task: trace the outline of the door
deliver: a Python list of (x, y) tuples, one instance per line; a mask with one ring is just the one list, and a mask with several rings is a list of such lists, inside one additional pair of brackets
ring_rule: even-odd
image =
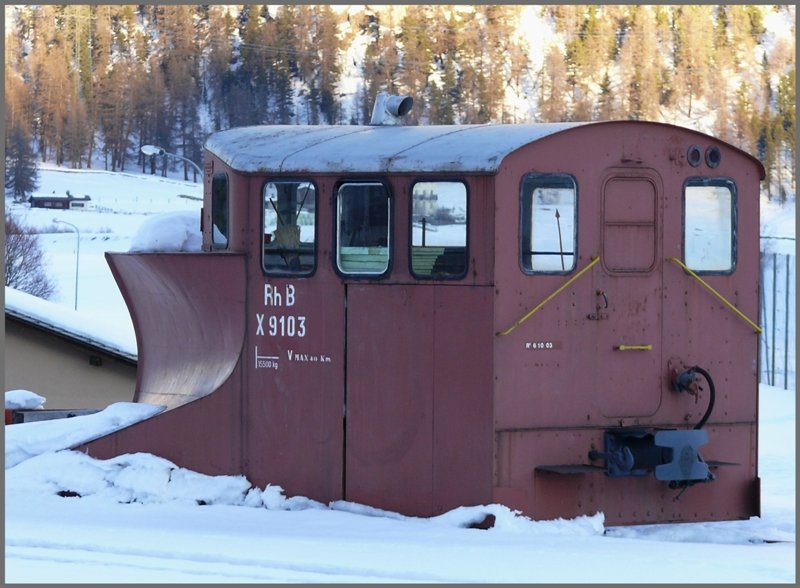
[(347, 289), (347, 343), (345, 450), (345, 496), (347, 500), (373, 505), (388, 510), (409, 513), (429, 514), (433, 496), (433, 377), (434, 348), (433, 289), (404, 285), (348, 284)]
[[(407, 247), (413, 276), (404, 284), (385, 279), (392, 265), (404, 257), (391, 249), (391, 200), (378, 183), (342, 183), (337, 195), (337, 269), (345, 278), (345, 346), (344, 499), (410, 515), (431, 516), (462, 505), (486, 503), (492, 496), (492, 287), (462, 284), (461, 278), (467, 273), (466, 218), (430, 215), (438, 221), (418, 243), (413, 238)], [(426, 201), (429, 214), (435, 194), (443, 200), (454, 182), (417, 182), (412, 191)], [(461, 210), (466, 214), (466, 187), (460, 183), (460, 194)], [(395, 226), (395, 234), (402, 232), (408, 216)]]
[(601, 259), (603, 272), (595, 272), (596, 318), (597, 329), (596, 346), (598, 372), (597, 389), (602, 414), (607, 417), (642, 417), (654, 414), (660, 405), (662, 384), (661, 380), (662, 292), (661, 273), (657, 271), (661, 263), (661, 213), (662, 191), (660, 178), (655, 171), (644, 169), (612, 169), (606, 176), (601, 189)]

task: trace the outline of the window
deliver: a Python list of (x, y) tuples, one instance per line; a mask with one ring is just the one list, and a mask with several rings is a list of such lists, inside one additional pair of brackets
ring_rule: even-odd
[(212, 177), (211, 196), (212, 236), (212, 241), (213, 247), (218, 249), (227, 248), (228, 244), (229, 218), (229, 203), (228, 180), (227, 174), (221, 173), (217, 173)]
[(690, 269), (700, 272), (717, 272), (728, 273), (734, 270), (735, 262), (735, 185), (732, 180), (721, 178), (690, 178), (684, 186), (684, 261)]
[(340, 186), (337, 193), (336, 263), (340, 272), (348, 274), (381, 275), (388, 271), (390, 258), (390, 203), (388, 191), (382, 183), (345, 183)]
[(266, 274), (281, 275), (308, 275), (314, 272), (316, 263), (316, 189), (312, 182), (300, 180), (270, 181), (263, 188), (263, 267)]
[(576, 227), (577, 213), (577, 188), (574, 180), (571, 176), (563, 175), (530, 173), (523, 178), (521, 188), (521, 222), (520, 233), (521, 267), (527, 273), (567, 273), (575, 269), (577, 237)]
[(419, 182), (414, 184), (412, 192), (412, 202), (411, 273), (417, 277), (424, 278), (455, 279), (463, 277), (467, 270), (467, 188), (462, 182), (439, 181), (437, 182)]

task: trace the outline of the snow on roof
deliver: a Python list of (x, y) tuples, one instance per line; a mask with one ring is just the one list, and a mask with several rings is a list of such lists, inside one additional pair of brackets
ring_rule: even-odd
[(30, 197), (34, 199), (38, 199), (65, 200), (85, 200), (89, 201), (92, 198), (88, 195), (80, 196), (76, 196), (71, 194), (68, 189), (66, 193), (40, 193), (36, 192), (32, 193)]
[(543, 123), (506, 125), (370, 126), (309, 126), (269, 125), (233, 128), (213, 134), (207, 139), (205, 147), (233, 168), (245, 172), (358, 172), (365, 173), (398, 172), (496, 172), (505, 157), (522, 146), (552, 134), (587, 123)]
[(46, 330), (97, 348), (131, 361), (136, 361), (138, 356), (134, 332), (129, 324), (111, 322), (90, 311), (78, 311), (59, 305), (6, 286), (5, 291), (5, 311), (7, 315)]
[[(523, 146), (559, 132), (580, 126), (620, 123), (669, 127), (704, 135), (695, 129), (650, 121), (594, 121), (589, 122), (509, 124), (406, 126), (343, 126), (271, 125), (239, 127), (214, 133), (206, 141), (205, 148), (234, 169), (247, 173), (271, 172), (296, 173), (371, 173), (457, 172), (496, 173), (505, 157)], [(763, 180), (765, 170), (757, 159), (733, 145), (726, 144), (730, 148), (743, 154), (758, 165)]]

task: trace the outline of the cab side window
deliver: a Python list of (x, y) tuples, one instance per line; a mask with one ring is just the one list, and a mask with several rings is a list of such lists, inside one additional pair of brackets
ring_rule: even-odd
[(577, 186), (573, 177), (565, 174), (552, 174), (530, 173), (522, 178), (521, 189), (520, 263), (524, 273), (568, 273), (574, 270), (576, 262), (577, 234)]
[(736, 187), (734, 182), (727, 178), (691, 178), (684, 184), (684, 232), (683, 239), (684, 263), (691, 269), (698, 272), (721, 273), (729, 273), (734, 270), (735, 264)]
[(411, 209), (412, 227), (410, 260), (411, 264), (411, 272), (416, 278), (457, 279), (465, 276), (467, 271), (467, 191), (465, 183), (452, 181), (436, 181), (434, 182), (418, 182), (413, 185)]
[(215, 173), (212, 178), (211, 194), (212, 236), (212, 244), (214, 249), (223, 249), (228, 247), (229, 217), (229, 186), (227, 173)]
[(316, 265), (316, 188), (310, 180), (277, 180), (266, 182), (263, 191), (263, 269), (269, 275), (309, 275), (314, 272)]

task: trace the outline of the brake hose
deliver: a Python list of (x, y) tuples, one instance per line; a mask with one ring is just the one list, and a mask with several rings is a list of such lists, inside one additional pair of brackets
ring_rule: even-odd
[(699, 430), (704, 426), (711, 414), (715, 403), (715, 386), (709, 373), (704, 369), (698, 366), (694, 366), (687, 371), (692, 372), (696, 372), (701, 374), (706, 380), (709, 386), (709, 403), (706, 412), (698, 423), (694, 427), (695, 430)]

